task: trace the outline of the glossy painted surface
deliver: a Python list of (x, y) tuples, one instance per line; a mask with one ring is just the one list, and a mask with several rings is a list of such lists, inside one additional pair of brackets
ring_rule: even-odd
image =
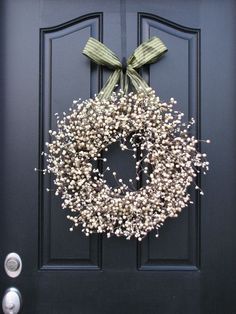
[[(1, 295), (10, 286), (15, 286), (20, 290), (23, 300), (23, 313), (70, 313), (93, 314), (107, 313), (128, 314), (188, 314), (235, 313), (236, 309), (234, 294), (236, 252), (233, 244), (236, 234), (234, 226), (235, 216), (234, 194), (236, 179), (235, 84), (236, 76), (235, 1), (221, 1), (130, 0), (124, 1), (93, 0), (85, 1), (76, 0), (56, 1), (5, 0), (1, 2), (0, 36), (1, 40), (0, 107), (1, 149), (1, 208), (0, 231), (1, 255)], [(191, 191), (195, 204), (183, 211), (177, 219), (169, 220), (161, 230), (158, 240), (151, 234), (140, 245), (134, 240), (128, 241), (118, 238), (107, 239), (101, 236), (86, 237), (78, 231), (72, 233), (68, 231), (70, 224), (65, 218), (66, 212), (60, 209), (60, 199), (45, 191), (46, 187), (53, 186), (50, 178), (35, 174), (33, 170), (37, 165), (44, 166), (40, 154), (49, 129), (55, 127), (55, 112), (61, 113), (68, 110), (74, 99), (90, 97), (99, 90), (109, 73), (92, 64), (81, 52), (90, 35), (102, 41), (122, 58), (130, 55), (138, 44), (154, 35), (160, 37), (168, 47), (168, 53), (158, 62), (150, 67), (144, 67), (141, 73), (164, 101), (174, 96), (178, 101), (177, 108), (185, 113), (186, 119), (193, 116), (197, 122), (192, 132), (205, 139), (210, 138), (212, 143), (201, 148), (208, 151), (211, 165), (209, 174), (201, 179), (205, 196), (200, 199), (195, 191)], [(124, 179), (134, 176), (134, 166), (131, 156), (121, 153), (114, 144), (107, 157), (109, 165)], [(23, 268), (19, 278), (10, 278), (5, 274), (3, 265), (6, 255), (13, 250), (22, 257)]]

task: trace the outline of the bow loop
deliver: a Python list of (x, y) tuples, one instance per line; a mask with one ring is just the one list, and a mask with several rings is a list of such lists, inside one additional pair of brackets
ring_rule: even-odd
[(138, 68), (139, 68), (146, 64), (148, 64), (155, 63), (164, 53), (168, 51), (167, 47), (164, 44), (160, 39), (156, 37), (153, 37), (138, 46), (133, 53), (129, 58), (127, 64), (131, 65), (133, 69)]
[(91, 59), (91, 60), (100, 65), (108, 67), (114, 71), (109, 77), (99, 94), (98, 97), (105, 99), (109, 97), (114, 89), (119, 80), (125, 93), (129, 92), (128, 91), (128, 78), (136, 90), (142, 89), (145, 90), (149, 87), (143, 78), (138, 74), (136, 70), (146, 64), (150, 64), (156, 62), (158, 58), (166, 52), (167, 48), (161, 40), (157, 37), (153, 37), (146, 41), (136, 48), (134, 52), (129, 58), (124, 69), (124, 62), (121, 63), (115, 53), (114, 53), (107, 47), (105, 45), (94, 38), (90, 37), (82, 53)]
[(106, 46), (105, 45), (94, 38), (90, 37), (87, 42), (86, 46), (84, 47), (83, 54), (90, 58), (91, 60), (100, 65), (113, 69), (121, 68), (122, 66), (118, 58), (115, 53), (114, 53)]

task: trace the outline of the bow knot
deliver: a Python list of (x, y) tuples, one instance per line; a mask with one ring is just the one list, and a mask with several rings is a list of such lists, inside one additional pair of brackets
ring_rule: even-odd
[(156, 62), (158, 58), (166, 52), (167, 48), (161, 40), (157, 37), (153, 37), (148, 40), (137, 47), (131, 56), (127, 59), (123, 58), (121, 63), (118, 57), (107, 47), (105, 45), (94, 38), (90, 37), (82, 53), (91, 59), (91, 60), (100, 65), (105, 66), (115, 71), (109, 76), (107, 81), (97, 97), (105, 99), (109, 97), (117, 84), (120, 80), (121, 89), (122, 88), (126, 94), (128, 91), (128, 82), (129, 80), (136, 90), (142, 89), (145, 90), (149, 87), (145, 80), (140, 76), (136, 70), (146, 64), (150, 64)]
[(127, 70), (127, 61), (125, 57), (123, 57), (122, 62), (122, 70), (123, 74), (125, 74)]

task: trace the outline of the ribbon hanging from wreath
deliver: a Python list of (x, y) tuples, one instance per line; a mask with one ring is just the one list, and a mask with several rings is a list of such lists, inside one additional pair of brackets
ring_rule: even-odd
[[(56, 195), (61, 195), (62, 207), (70, 212), (66, 217), (72, 222), (71, 231), (80, 224), (84, 233), (88, 236), (92, 233), (104, 233), (109, 237), (113, 234), (117, 236), (125, 236), (127, 240), (134, 236), (141, 241), (152, 229), (158, 231), (168, 217), (177, 217), (183, 208), (187, 207), (191, 200), (188, 189), (191, 184), (203, 194), (202, 190), (194, 181), (202, 168), (204, 175), (209, 165), (205, 154), (197, 151), (199, 140), (188, 131), (194, 123), (194, 118), (188, 123), (182, 121), (184, 114), (175, 110), (176, 101), (172, 97), (168, 103), (162, 101), (135, 70), (146, 64), (154, 63), (168, 49), (159, 38), (154, 37), (140, 45), (128, 59), (127, 64), (121, 63), (116, 55), (103, 44), (93, 38), (89, 39), (83, 51), (85, 55), (98, 64), (114, 70), (99, 94), (93, 98), (83, 101), (74, 101), (74, 105), (62, 119), (57, 116), (57, 130), (50, 130), (51, 139), (50, 143), (46, 143), (49, 152), (43, 154), (47, 157), (47, 167), (44, 171), (55, 175)], [(120, 143), (121, 150), (131, 150), (135, 159), (136, 178), (125, 182), (108, 166), (104, 166), (107, 161), (103, 154), (114, 141)], [(105, 172), (111, 171), (116, 187), (110, 187), (107, 182)], [(94, 161), (103, 160), (103, 167), (94, 167)], [(129, 81), (137, 91), (128, 93)], [(117, 92), (113, 92), (119, 80), (122, 88)], [(137, 182), (141, 182), (141, 188), (137, 189)], [(136, 154), (139, 150), (139, 160)]]
[(105, 45), (94, 38), (90, 37), (82, 53), (91, 59), (91, 60), (100, 65), (105, 66), (115, 71), (111, 74), (104, 86), (100, 92), (99, 97), (102, 98), (108, 98), (111, 94), (120, 79), (120, 84), (125, 93), (129, 92), (128, 91), (128, 79), (137, 91), (141, 89), (145, 90), (149, 87), (145, 80), (140, 76), (136, 70), (146, 64), (155, 63), (166, 51), (167, 53), (167, 48), (161, 40), (157, 37), (153, 37), (146, 41), (136, 48), (133, 54), (129, 58), (127, 62), (120, 62), (118, 57), (107, 47)]

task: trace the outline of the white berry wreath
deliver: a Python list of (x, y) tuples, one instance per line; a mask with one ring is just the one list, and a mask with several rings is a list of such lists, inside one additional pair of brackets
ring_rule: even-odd
[[(174, 109), (176, 102), (173, 98), (167, 103), (162, 103), (153, 90), (147, 87), (139, 89), (135, 92), (127, 93), (121, 90), (107, 98), (96, 96), (92, 99), (81, 101), (75, 101), (68, 114), (61, 119), (57, 118), (57, 131), (49, 131), (52, 137), (51, 143), (46, 143), (48, 147), (46, 171), (55, 175), (56, 195), (61, 195), (63, 208), (70, 211), (67, 217), (72, 223), (71, 230), (82, 224), (82, 230), (87, 236), (93, 233), (105, 233), (109, 237), (113, 234), (129, 239), (133, 236), (141, 240), (152, 230), (156, 229), (158, 236), (158, 229), (168, 217), (177, 217), (180, 211), (191, 202), (188, 187), (192, 184), (201, 168), (206, 172), (209, 163), (205, 159), (206, 155), (196, 151), (199, 140), (189, 133), (190, 126), (195, 123), (193, 119), (187, 124), (182, 121), (183, 114)], [(134, 155), (139, 151), (139, 158), (136, 162), (136, 180), (140, 181), (143, 173), (145, 177), (145, 185), (137, 190), (132, 179), (127, 183), (123, 182), (109, 167), (99, 169), (94, 166), (94, 161), (101, 159), (106, 162), (103, 154), (113, 142), (118, 142), (122, 150), (132, 150)], [(117, 185), (114, 189), (108, 185), (104, 175), (105, 171), (111, 171)], [(203, 194), (200, 188), (196, 187)]]

